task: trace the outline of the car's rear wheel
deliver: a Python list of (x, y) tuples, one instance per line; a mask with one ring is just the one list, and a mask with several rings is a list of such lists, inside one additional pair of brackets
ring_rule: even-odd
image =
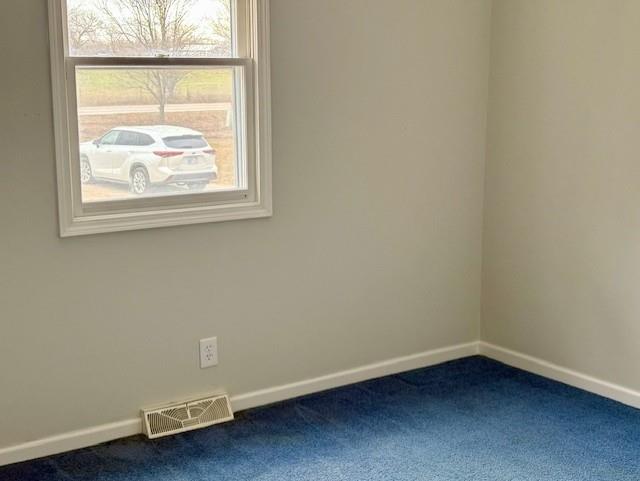
[(81, 184), (87, 184), (93, 182), (93, 176), (91, 167), (90, 163), (86, 157), (81, 158), (80, 171)]
[(145, 168), (141, 167), (137, 167), (132, 171), (131, 176), (130, 187), (131, 191), (137, 195), (141, 195), (148, 191), (150, 184), (148, 174)]
[(190, 183), (188, 184), (188, 188), (191, 190), (197, 191), (201, 191), (205, 189), (207, 187), (208, 183), (206, 182), (197, 182), (195, 183)]

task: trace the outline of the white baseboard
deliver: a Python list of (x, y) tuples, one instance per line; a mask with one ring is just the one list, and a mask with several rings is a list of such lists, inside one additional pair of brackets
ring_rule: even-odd
[(424, 352), (412, 355), (397, 358), (299, 382), (279, 386), (232, 397), (231, 402), (235, 411), (239, 411), (334, 388), (389, 375), (434, 365), (478, 354), (478, 342), (463, 344)]
[[(437, 349), (372, 364), (311, 379), (234, 396), (230, 399), (235, 412), (354, 383), (433, 365), (478, 354), (479, 350), (479, 342), (463, 344)], [(0, 466), (6, 465), (91, 446), (116, 439), (138, 434), (142, 432), (141, 420), (136, 418), (70, 432), (5, 448), (0, 448)]]
[(485, 342), (479, 342), (479, 353), (485, 356), (511, 366), (549, 378), (622, 403), (640, 409), (640, 392), (593, 377), (534, 357)]
[[(235, 412), (338, 387), (406, 371), (431, 366), (444, 362), (480, 354), (508, 365), (530, 372), (603, 396), (640, 409), (640, 392), (577, 372), (528, 355), (484, 342), (473, 342), (414, 354), (302, 381), (234, 396), (230, 399)], [(0, 449), (0, 466), (24, 461), (91, 446), (116, 439), (138, 434), (142, 432), (140, 419), (136, 418), (70, 432), (18, 445)]]
[(112, 440), (139, 434), (142, 428), (140, 419), (131, 419), (97, 426), (89, 428), (65, 433), (5, 448), (0, 448), (0, 466), (11, 464), (78, 449), (95, 445)]

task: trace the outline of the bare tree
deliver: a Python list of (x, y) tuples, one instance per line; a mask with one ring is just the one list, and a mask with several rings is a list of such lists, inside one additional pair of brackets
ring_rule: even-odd
[(74, 7), (68, 11), (68, 22), (70, 47), (74, 53), (82, 53), (85, 47), (100, 45), (99, 35), (103, 27), (103, 23), (96, 13), (79, 7)]
[[(189, 48), (199, 42), (197, 25), (191, 24), (187, 15), (195, 0), (96, 0), (96, 4), (106, 21), (106, 34), (113, 52), (119, 55), (129, 54), (133, 55), (178, 56), (187, 52)], [(126, 75), (129, 82), (148, 92), (159, 104), (161, 122), (165, 122), (167, 104), (175, 94), (178, 85), (189, 73), (184, 70), (170, 70), (156, 69), (131, 72)]]
[(220, 5), (219, 14), (209, 20), (209, 25), (213, 37), (212, 42), (220, 56), (231, 56), (232, 52), (232, 38), (231, 15), (231, 0), (217, 0), (217, 3)]

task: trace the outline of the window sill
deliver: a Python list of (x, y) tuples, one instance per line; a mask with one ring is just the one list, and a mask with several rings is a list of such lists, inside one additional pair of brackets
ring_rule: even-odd
[(273, 216), (271, 206), (264, 203), (252, 203), (250, 204), (226, 205), (213, 206), (211, 205), (176, 209), (172, 208), (142, 212), (88, 215), (71, 219), (61, 219), (61, 237), (69, 237), (114, 232), (146, 229), (184, 225), (270, 217)]

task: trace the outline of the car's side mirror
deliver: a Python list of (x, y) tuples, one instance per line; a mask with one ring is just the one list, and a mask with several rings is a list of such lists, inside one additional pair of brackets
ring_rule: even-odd
[(94, 141), (93, 139), (93, 144), (97, 147), (101, 146), (100, 145), (100, 139), (95, 139)]

